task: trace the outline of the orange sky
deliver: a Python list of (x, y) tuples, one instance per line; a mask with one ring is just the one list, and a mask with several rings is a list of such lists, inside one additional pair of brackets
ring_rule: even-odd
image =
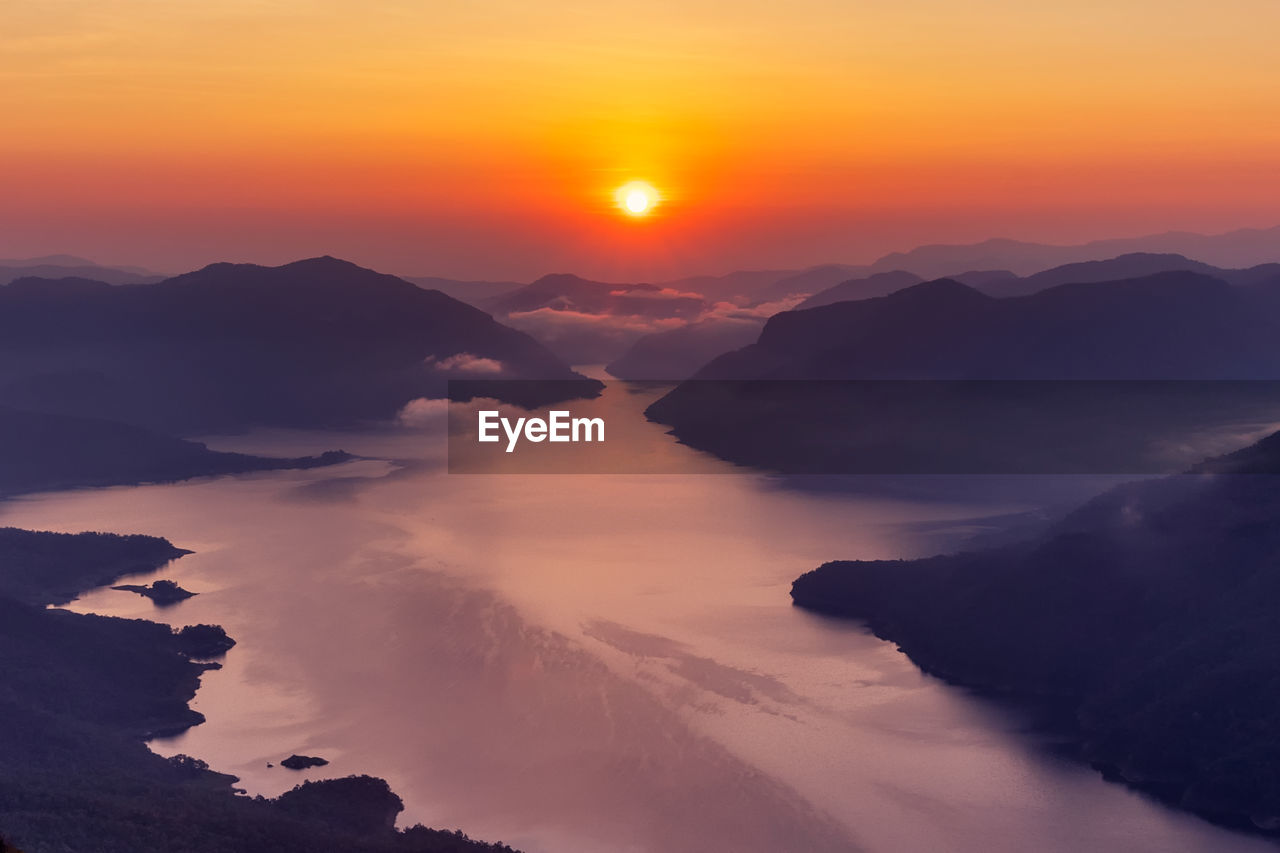
[[(556, 269), (618, 279), (861, 260), (923, 242), (1006, 236), (1061, 242), (1183, 228), (1210, 231), (1280, 224), (1280, 4), (1273, 0), (1123, 0), (1038, 4), (1005, 0), (579, 1), (230, 0), (208, 3), (151, 0), (5, 0), (0, 18), (0, 257), (65, 252), (174, 271), (221, 259), (279, 262), (326, 252), (399, 273), (525, 279)], [(633, 178), (653, 183), (666, 197), (652, 216), (637, 221), (618, 214), (613, 190)]]

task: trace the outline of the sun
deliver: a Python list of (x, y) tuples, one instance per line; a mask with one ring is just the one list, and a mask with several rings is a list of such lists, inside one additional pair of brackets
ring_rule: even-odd
[(615, 198), (619, 207), (623, 212), (632, 217), (642, 217), (648, 215), (660, 201), (661, 197), (657, 190), (650, 184), (640, 181), (632, 181), (618, 188), (615, 193)]
[(648, 210), (650, 202), (647, 194), (641, 190), (636, 189), (628, 192), (626, 199), (626, 207), (628, 211), (633, 214), (641, 214)]

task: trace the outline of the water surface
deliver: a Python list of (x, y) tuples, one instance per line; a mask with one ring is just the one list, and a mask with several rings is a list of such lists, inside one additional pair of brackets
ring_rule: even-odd
[[(921, 674), (894, 648), (853, 625), (791, 608), (787, 592), (794, 577), (828, 559), (912, 557), (947, 549), (983, 525), (972, 520), (1032, 507), (1029, 499), (926, 500), (788, 490), (763, 477), (743, 474), (455, 476), (444, 473), (441, 432), (430, 427), (337, 434), (265, 433), (217, 441), (220, 447), (294, 454), (338, 447), (373, 457), (334, 468), (34, 496), (0, 505), (0, 523), (40, 529), (148, 532), (197, 552), (158, 572), (200, 595), (164, 610), (131, 593), (103, 589), (84, 595), (73, 609), (187, 624), (215, 621), (239, 641), (219, 671), (208, 674), (194, 704), (209, 721), (153, 749), (199, 756), (252, 792), (274, 795), (305, 779), (365, 772), (386, 777), (406, 802), (402, 823), (422, 822), (512, 844), (533, 853), (854, 851), (1227, 851), (1271, 850), (1273, 846), (1165, 808), (1055, 754), (1045, 737), (1017, 715)], [(325, 756), (331, 766), (297, 773), (277, 764), (292, 752)], [(644, 400), (613, 398), (596, 404), (636, 418)], [(668, 453), (689, 453), (651, 426), (635, 429)]]

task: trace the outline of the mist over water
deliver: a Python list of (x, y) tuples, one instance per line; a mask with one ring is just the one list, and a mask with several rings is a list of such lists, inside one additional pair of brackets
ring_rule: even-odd
[[(787, 489), (759, 475), (448, 475), (441, 421), (414, 428), (338, 434), (264, 433), (215, 441), (219, 448), (297, 455), (338, 447), (369, 457), (334, 468), (35, 496), (0, 505), (0, 524), (42, 529), (149, 533), (196, 551), (155, 574), (200, 594), (163, 610), (137, 595), (104, 589), (83, 596), (72, 609), (186, 624), (215, 621), (239, 641), (220, 671), (208, 673), (194, 704), (209, 720), (180, 737), (152, 744), (159, 753), (189, 753), (240, 777), (247, 792), (274, 795), (304, 780), (364, 772), (385, 777), (406, 802), (402, 823), (425, 822), (530, 851), (963, 851), (1261, 851), (1273, 846), (1167, 809), (1054, 753), (1052, 740), (1018, 714), (922, 675), (904, 656), (852, 623), (828, 620), (791, 607), (787, 591), (794, 577), (828, 559), (912, 557), (945, 550), (985, 526), (980, 520), (1063, 499), (1060, 481), (964, 502)], [(640, 451), (692, 455), (639, 416), (647, 398), (611, 392), (593, 405), (628, 424), (620, 433)], [(330, 766), (298, 773), (278, 767), (293, 752), (326, 757)], [(698, 471), (726, 468), (700, 456)]]

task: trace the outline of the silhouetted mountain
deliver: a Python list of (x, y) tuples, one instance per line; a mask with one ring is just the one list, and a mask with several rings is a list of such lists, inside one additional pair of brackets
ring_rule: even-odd
[(947, 276), (951, 279), (987, 293), (989, 288), (996, 286), (1003, 282), (1020, 278), (1009, 270), (975, 270)]
[(592, 314), (631, 315), (661, 318), (692, 318), (706, 309), (707, 304), (700, 294), (682, 292), (656, 284), (620, 284), (591, 281), (571, 274), (550, 274), (528, 285), (486, 301), (484, 306), (496, 315), (504, 316), (544, 309)]
[(316, 457), (278, 458), (212, 451), (203, 444), (162, 435), (138, 426), (90, 418), (0, 408), (0, 496), (84, 486), (100, 486), (175, 481), (193, 477), (277, 469), (311, 468), (344, 462), (352, 457), (337, 450)]
[[(257, 424), (317, 426), (393, 417), (411, 398), (444, 396), (446, 380), (452, 377), (571, 379), (578, 377), (535, 340), (446, 295), (331, 258), (318, 258), (271, 268), (245, 264), (217, 264), (152, 285), (130, 285), (107, 288), (27, 281), (0, 290), (0, 404), (138, 423), (174, 432), (231, 429)], [(585, 394), (598, 386), (587, 381)]]
[[(1132, 279), (1165, 272), (1188, 271), (1217, 277), (1221, 270), (1208, 264), (1193, 260), (1177, 254), (1131, 253), (1105, 260), (1089, 261), (1060, 266), (1026, 277), (1024, 281), (1027, 293), (1032, 293), (1062, 284), (1103, 282)], [(992, 295), (1004, 295), (987, 290)], [(1006, 295), (1024, 295), (1013, 292)]]
[(826, 289), (817, 292), (796, 306), (795, 311), (846, 301), (852, 301), (883, 296), (922, 282), (920, 277), (912, 273), (901, 271), (891, 271), (871, 275), (866, 277), (847, 280)]
[(641, 337), (653, 331), (694, 321), (711, 307), (701, 295), (655, 284), (622, 284), (591, 281), (571, 274), (551, 274), (514, 291), (484, 301), (481, 305), (508, 324), (531, 334), (564, 360), (576, 364), (592, 364), (612, 361)]
[[(694, 276), (640, 286), (645, 288), (654, 287), (685, 293), (699, 294), (708, 301), (725, 301), (744, 305), (765, 301), (771, 287), (780, 281), (793, 277), (803, 277), (808, 273), (791, 270), (743, 270), (720, 275), (708, 275)], [(519, 282), (466, 281), (434, 277), (407, 277), (408, 280), (424, 288), (438, 290), (476, 307), (489, 308), (496, 299), (530, 285)], [(607, 284), (611, 290), (631, 288), (637, 285)], [(573, 275), (580, 282), (588, 281)]]
[(1243, 449), (1210, 459), (1193, 467), (1191, 471), (1198, 474), (1280, 474), (1280, 433), (1275, 433)]
[[(911, 561), (831, 562), (795, 581), (791, 596), (800, 607), (866, 620), (878, 634), (898, 644), (921, 668), (951, 680), (1017, 696), (1049, 697), (1075, 714), (1085, 755), (1100, 766), (1183, 807), (1218, 817), (1274, 829), (1280, 827), (1280, 789), (1275, 776), (1280, 746), (1280, 628), (1273, 607), (1280, 594), (1280, 477), (1247, 474), (1183, 475), (1120, 487), (1093, 500), (1035, 540), (1000, 549)], [(1206, 468), (1211, 470), (1280, 472), (1280, 434)]]
[(500, 295), (509, 293), (523, 286), (517, 282), (497, 282), (447, 279), (427, 276), (429, 277), (405, 277), (405, 280), (425, 289), (439, 291), (453, 298), (475, 307), (482, 307), (483, 303)]
[(33, 276), (24, 276), (13, 280), (6, 287), (5, 294), (13, 297), (19, 294), (28, 296), (55, 295), (70, 296), (80, 294), (103, 294), (111, 290), (114, 285), (101, 280), (72, 276), (56, 278)]
[(754, 293), (750, 301), (755, 304), (777, 301), (791, 297), (817, 294), (846, 281), (863, 277), (868, 273), (867, 267), (835, 264), (829, 264), (815, 267), (781, 278), (772, 284)]
[(149, 269), (140, 266), (113, 264), (101, 264), (82, 257), (66, 254), (55, 254), (36, 257), (19, 259), (0, 259), (0, 267), (18, 267), (27, 268), (34, 267), (87, 268), (128, 273), (149, 278), (157, 281), (165, 277)]
[(607, 365), (606, 369), (611, 375), (628, 380), (685, 380), (714, 357), (754, 342), (760, 333), (764, 323), (739, 320), (709, 320), (662, 332), (651, 333), (637, 340), (621, 357)]
[(1174, 253), (1226, 268), (1241, 268), (1280, 260), (1280, 226), (1268, 229), (1242, 229), (1217, 235), (1204, 235), (1185, 232), (1177, 232), (1133, 238), (1102, 240), (1078, 245), (1058, 246), (1003, 239), (993, 239), (966, 245), (928, 245), (886, 255), (871, 265), (871, 271), (907, 270), (926, 278), (954, 275), (964, 270), (987, 269), (1007, 269), (1024, 276), (1062, 265), (1109, 258), (1131, 253)]
[(698, 378), (768, 379), (777, 378), (1001, 378), (1118, 379), (1280, 378), (1280, 316), (1259, 309), (1265, 291), (1233, 287), (1210, 276), (1176, 271), (1131, 280), (1062, 285), (1024, 297), (997, 299), (946, 278), (913, 286), (884, 297), (781, 313), (769, 318), (757, 344), (718, 358), (697, 374)]
[[(0, 266), (16, 266), (20, 267), (44, 265), (65, 266), (78, 266), (83, 267), (100, 266), (93, 261), (79, 256), (67, 254), (53, 254), (28, 258), (14, 258), (0, 259)], [(134, 268), (137, 272), (147, 272), (147, 271)], [(119, 269), (127, 269), (123, 267), (115, 267)]]
[[(217, 626), (189, 626), (178, 632), (160, 624), (45, 609), (44, 604), (66, 600), (67, 587), (130, 567), (148, 568), (180, 551), (164, 540), (96, 534), (68, 535), (0, 529), (0, 784), (0, 822), (7, 842), (31, 853), (136, 853), (180, 850), (189, 853), (310, 853), (332, 849), (359, 853), (499, 853), (510, 848), (470, 841), (464, 835), (417, 827), (397, 833), (391, 822), (403, 806), (384, 781), (365, 777), (310, 782), (273, 800), (234, 795), (232, 776), (212, 772), (204, 762), (184, 756), (164, 758), (146, 748), (147, 738), (180, 733), (204, 718), (188, 707), (203, 672), (218, 665), (191, 661), (213, 649), (224, 652), (231, 642)], [(6, 596), (16, 590), (23, 602)]]
[(14, 280), (22, 278), (47, 278), (51, 279), (76, 278), (95, 280), (114, 285), (152, 283), (162, 280), (163, 276), (98, 266), (90, 263), (79, 264), (27, 263), (0, 262), (0, 286), (6, 285)]
[[(640, 339), (668, 332), (686, 324), (708, 323), (696, 331), (666, 339), (675, 345), (694, 341), (716, 328), (731, 305), (755, 312), (777, 310), (793, 303), (797, 294), (809, 293), (844, 279), (859, 268), (829, 265), (802, 271), (739, 271), (720, 276), (699, 276), (659, 283), (611, 283), (588, 280), (572, 274), (548, 274), (533, 283), (473, 301), (506, 323), (529, 333), (566, 361), (574, 364), (617, 363)], [(680, 356), (663, 370), (677, 369), (685, 376), (691, 368), (683, 367), (689, 356)], [(649, 343), (641, 344), (649, 353), (656, 354)], [(724, 350), (710, 349), (708, 357)], [(728, 320), (749, 320), (745, 315)], [(729, 335), (734, 342), (743, 338)]]
[(1163, 272), (1190, 271), (1212, 276), (1232, 284), (1249, 286), (1280, 277), (1280, 264), (1267, 264), (1247, 269), (1223, 269), (1176, 254), (1133, 253), (1110, 259), (1067, 264), (1025, 277), (1010, 277), (979, 283), (969, 280), (965, 282), (990, 295), (999, 297), (1027, 295), (1061, 284), (1099, 282), (1131, 279)]
[[(1126, 281), (1063, 285), (1026, 297), (997, 299), (946, 278), (917, 285), (882, 297), (778, 314), (769, 319), (756, 343), (718, 357), (649, 407), (647, 417), (668, 425), (683, 442), (738, 463), (793, 473), (1134, 473), (1167, 471), (1183, 457), (1160, 459), (1150, 441), (1163, 441), (1274, 414), (1274, 386), (1228, 390), (1211, 382), (1162, 390), (1158, 383), (1120, 388), (1113, 380), (1280, 379), (1280, 287), (1239, 288), (1197, 273), (1176, 272)], [(1023, 380), (1021, 385), (974, 386), (977, 380)], [(1053, 387), (1039, 380), (1099, 380)], [(852, 382), (848, 380), (914, 380), (906, 383)]]
[(803, 275), (805, 271), (791, 270), (740, 270), (717, 276), (709, 275), (695, 276), (659, 283), (660, 286), (683, 292), (698, 293), (711, 302), (729, 302), (740, 305), (752, 304), (771, 300), (771, 290), (778, 282), (796, 275)]

